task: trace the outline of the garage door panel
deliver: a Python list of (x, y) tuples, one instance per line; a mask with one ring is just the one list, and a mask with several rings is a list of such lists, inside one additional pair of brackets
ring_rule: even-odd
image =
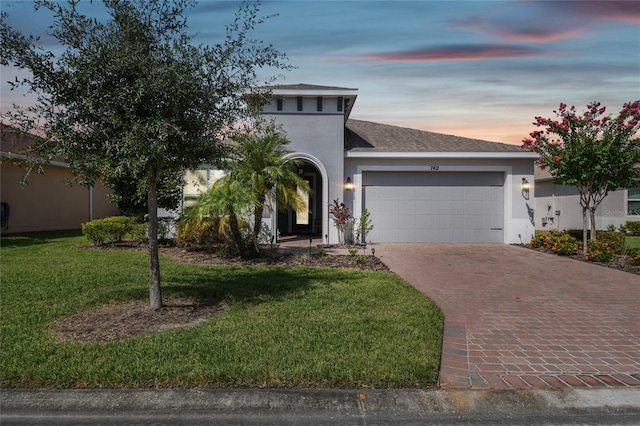
[(369, 210), (374, 228), (368, 238), (374, 242), (398, 241), (415, 242), (503, 242), (504, 209), (503, 205), (504, 189), (504, 172), (477, 173), (429, 172), (365, 172), (363, 176), (364, 190), (364, 206)]

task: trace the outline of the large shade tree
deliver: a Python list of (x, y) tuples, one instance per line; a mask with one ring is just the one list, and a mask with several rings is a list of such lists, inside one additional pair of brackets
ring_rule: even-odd
[(591, 239), (596, 240), (595, 211), (610, 191), (637, 185), (636, 180), (640, 178), (640, 139), (638, 135), (640, 128), (640, 100), (624, 104), (617, 116), (605, 115), (606, 108), (598, 102), (591, 102), (582, 114), (578, 114), (575, 107), (561, 103), (558, 110), (553, 110), (557, 118), (535, 117), (534, 125), (543, 129), (531, 132), (529, 138), (523, 139), (523, 146), (539, 155), (538, 164), (541, 169), (547, 169), (558, 183), (577, 187), (579, 194), (583, 217), (583, 251), (587, 251), (587, 241), (588, 219), (591, 223)]
[[(8, 113), (2, 121), (22, 121), (21, 129), (37, 122), (47, 142), (40, 153), (48, 158), (63, 157), (75, 171), (88, 181), (103, 178), (107, 184), (114, 183), (113, 189), (122, 193), (135, 192), (135, 188), (117, 189), (128, 177), (145, 179), (149, 223), (150, 307), (158, 310), (162, 305), (157, 236), (157, 212), (159, 183), (186, 168), (194, 168), (203, 163), (214, 163), (221, 154), (220, 141), (227, 137), (236, 122), (246, 117), (265, 96), (251, 96), (251, 105), (245, 101), (252, 87), (261, 87), (274, 80), (258, 81), (259, 68), (287, 69), (286, 57), (272, 46), (251, 38), (250, 33), (261, 21), (258, 2), (243, 2), (219, 43), (212, 45), (196, 45), (187, 25), (187, 13), (196, 3), (192, 0), (102, 0), (109, 17), (100, 20), (82, 13), (76, 1), (62, 2), (41, 0), (34, 3), (36, 11), (43, 8), (54, 13), (49, 33), (63, 49), (58, 55), (43, 48), (36, 37), (25, 35), (10, 26), (6, 12), (2, 12), (0, 27), (2, 65), (11, 65), (29, 71), (29, 76), (12, 84), (26, 86), (38, 99), (27, 110)], [(98, 5), (91, 3), (84, 10)]]

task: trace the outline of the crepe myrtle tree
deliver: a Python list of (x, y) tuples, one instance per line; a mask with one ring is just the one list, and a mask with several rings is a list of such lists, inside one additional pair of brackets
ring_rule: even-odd
[(194, 168), (204, 163), (213, 164), (223, 155), (220, 141), (228, 137), (238, 120), (244, 120), (269, 97), (251, 89), (268, 85), (274, 78), (258, 82), (258, 69), (287, 70), (286, 57), (272, 46), (250, 37), (252, 30), (266, 19), (259, 16), (259, 2), (243, 2), (219, 43), (212, 45), (195, 44), (187, 24), (187, 12), (195, 6), (195, 0), (103, 0), (108, 18), (98, 20), (82, 12), (97, 5), (89, 3), (81, 10), (75, 0), (64, 2), (39, 0), (34, 3), (35, 11), (48, 10), (54, 17), (47, 34), (62, 48), (59, 55), (43, 47), (37, 37), (23, 34), (10, 26), (7, 13), (3, 11), (0, 20), (1, 52), (0, 63), (27, 71), (28, 77), (11, 82), (15, 87), (24, 86), (36, 97), (34, 104), (24, 110), (16, 109), (3, 117), (3, 122), (20, 122), (22, 130), (30, 126), (47, 138), (39, 153), (46, 158), (63, 158), (87, 183), (100, 178), (122, 194), (135, 193), (136, 188), (118, 189), (123, 183), (119, 176), (133, 176), (132, 185), (137, 185), (138, 178), (145, 178), (149, 223), (149, 275), (150, 307), (155, 310), (162, 307), (157, 235), (158, 188), (161, 181), (185, 169)]
[(591, 223), (591, 239), (596, 240), (595, 210), (610, 191), (631, 186), (640, 176), (640, 139), (638, 135), (640, 128), (640, 99), (624, 104), (617, 116), (605, 115), (606, 108), (598, 102), (589, 103), (583, 114), (578, 114), (574, 106), (568, 107), (562, 102), (554, 112), (557, 118), (535, 117), (534, 125), (543, 129), (530, 132), (530, 137), (523, 139), (523, 146), (541, 157), (536, 162), (541, 169), (547, 169), (559, 183), (576, 187), (579, 193), (583, 217), (583, 251), (587, 252), (587, 240), (588, 216)]

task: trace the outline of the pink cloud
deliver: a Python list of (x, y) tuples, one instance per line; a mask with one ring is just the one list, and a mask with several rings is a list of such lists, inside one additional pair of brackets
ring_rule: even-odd
[[(472, 61), (511, 58), (523, 58), (532, 57), (549, 56), (549, 53), (538, 49), (528, 47), (504, 45), (463, 45), (459, 46), (428, 48), (397, 52), (386, 52), (347, 56), (351, 59), (362, 60), (373, 60), (387, 62), (421, 62), (444, 61)], [(335, 55), (329, 59), (336, 59)], [(344, 59), (345, 55), (339, 58)]]
[(523, 28), (518, 29), (497, 29), (493, 31), (493, 34), (509, 39), (514, 40), (530, 42), (543, 43), (549, 42), (574, 36), (581, 34), (583, 30), (578, 28), (570, 29), (555, 29), (533, 28), (529, 29)]

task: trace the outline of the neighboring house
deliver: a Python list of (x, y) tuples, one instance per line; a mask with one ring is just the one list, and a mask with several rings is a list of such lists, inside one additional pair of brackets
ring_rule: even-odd
[(119, 214), (118, 209), (107, 199), (108, 191), (100, 182), (90, 188), (76, 184), (71, 186), (67, 183), (73, 176), (67, 164), (60, 162), (52, 162), (44, 167), (44, 174), (30, 173), (26, 187), (21, 184), (26, 171), (15, 163), (27, 159), (29, 155), (29, 148), (36, 138), (32, 135), (21, 135), (14, 128), (1, 124), (0, 162), (1, 190), (0, 194), (3, 207), (8, 206), (8, 220), (1, 232), (8, 233), (76, 229), (80, 229), (82, 222)]
[[(578, 190), (573, 186), (557, 184), (551, 174), (546, 170), (542, 170), (536, 167), (535, 174), (535, 181), (536, 229), (543, 230), (556, 230), (583, 229), (582, 209)], [(628, 221), (640, 221), (640, 182), (638, 187), (617, 190), (609, 193), (595, 211), (596, 229), (604, 230), (610, 225), (614, 225), (616, 228)]]
[[(292, 210), (267, 216), (265, 222), (269, 228), (283, 234), (309, 234), (322, 236), (324, 243), (338, 243), (338, 234), (329, 212), (329, 205), (335, 198), (347, 204), (356, 218), (366, 209), (370, 212), (374, 229), (367, 237), (367, 242), (486, 242), (517, 243), (529, 241), (534, 231), (534, 213), (533, 180), (535, 155), (518, 146), (447, 135), (369, 122), (348, 119), (358, 94), (357, 89), (297, 84), (271, 87), (273, 99), (264, 109), (263, 116), (281, 125), (290, 141), (291, 156), (302, 161), (299, 172), (309, 183), (312, 190), (306, 211), (298, 212)], [(207, 170), (199, 172), (203, 177)]]

